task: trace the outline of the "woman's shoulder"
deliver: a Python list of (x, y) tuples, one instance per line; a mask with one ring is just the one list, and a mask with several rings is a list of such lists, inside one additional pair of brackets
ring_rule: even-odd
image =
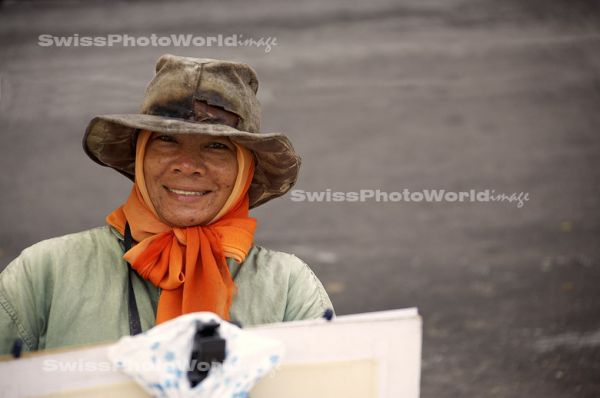
[(117, 255), (121, 252), (118, 238), (107, 225), (79, 232), (51, 238), (43, 240), (32, 245), (23, 250), (20, 255), (9, 264), (3, 273), (10, 272), (11, 268), (34, 267), (38, 269), (48, 266), (66, 267), (71, 263), (85, 261), (86, 259)]
[(266, 267), (274, 271), (280, 272), (282, 271), (293, 272), (297, 272), (309, 266), (294, 254), (281, 251), (270, 249), (260, 245), (253, 245), (249, 252), (246, 260), (251, 262), (262, 268)]
[(27, 257), (41, 255), (63, 254), (74, 252), (80, 253), (88, 251), (95, 251), (100, 247), (105, 246), (109, 247), (118, 245), (118, 240), (116, 236), (109, 226), (103, 226), (68, 234), (43, 240), (32, 245), (22, 251), (21, 256)]
[(294, 254), (286, 252), (271, 249), (258, 245), (253, 245), (242, 268), (253, 269), (256, 274), (260, 274), (264, 277), (270, 275), (273, 280), (287, 280), (287, 282), (292, 284), (303, 280), (312, 283), (318, 280), (314, 272), (308, 264)]

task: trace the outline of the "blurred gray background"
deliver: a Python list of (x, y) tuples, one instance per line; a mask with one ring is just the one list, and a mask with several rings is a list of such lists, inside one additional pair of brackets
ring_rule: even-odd
[[(378, 189), (386, 192), (428, 189), (465, 190), (486, 188), (505, 193), (528, 192), (531, 200), (521, 209), (510, 203), (346, 203), (298, 203), (287, 196), (264, 205), (252, 213), (259, 219), (258, 244), (296, 254), (310, 264), (324, 283), (339, 314), (418, 306), (424, 320), (422, 397), (600, 397), (600, 134), (600, 2), (589, 0), (374, 0), (294, 0), (225, 1), (123, 2), (0, 2), (0, 269), (35, 241), (102, 225), (105, 215), (124, 201), (131, 187), (128, 179), (90, 162), (80, 148), (86, 123), (96, 114), (137, 112), (156, 59), (163, 53), (239, 60), (250, 63), (259, 73), (264, 131), (285, 131), (304, 160), (298, 188), (308, 191)], [(201, 36), (239, 34), (252, 38), (273, 37), (278, 41), (270, 52), (258, 47), (38, 47), (39, 34), (94, 36), (114, 34), (151, 35), (188, 34)]]

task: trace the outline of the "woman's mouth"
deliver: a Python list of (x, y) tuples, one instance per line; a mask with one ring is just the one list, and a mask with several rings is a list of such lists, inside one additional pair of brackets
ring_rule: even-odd
[(168, 187), (164, 186), (168, 191), (177, 195), (188, 196), (203, 196), (211, 192), (210, 190), (202, 191), (192, 191), (177, 189), (172, 188)]

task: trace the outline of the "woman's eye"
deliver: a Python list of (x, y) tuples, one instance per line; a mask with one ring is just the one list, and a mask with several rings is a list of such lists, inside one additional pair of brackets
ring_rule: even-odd
[(165, 142), (176, 142), (175, 138), (173, 136), (167, 135), (160, 135), (156, 137), (156, 139)]
[(230, 148), (226, 145), (220, 142), (213, 142), (209, 144), (208, 147), (212, 149), (226, 149)]

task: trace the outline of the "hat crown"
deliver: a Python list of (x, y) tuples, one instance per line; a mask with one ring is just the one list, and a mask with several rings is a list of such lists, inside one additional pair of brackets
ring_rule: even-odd
[(255, 72), (248, 64), (211, 59), (183, 57), (167, 54), (159, 57), (155, 68), (156, 74), (147, 87), (141, 110), (143, 114), (182, 119), (193, 122), (203, 120), (200, 116), (196, 114), (196, 101), (201, 101), (233, 113), (239, 117), (236, 129), (253, 133), (260, 133), (260, 104), (256, 96), (258, 88), (258, 80)]

